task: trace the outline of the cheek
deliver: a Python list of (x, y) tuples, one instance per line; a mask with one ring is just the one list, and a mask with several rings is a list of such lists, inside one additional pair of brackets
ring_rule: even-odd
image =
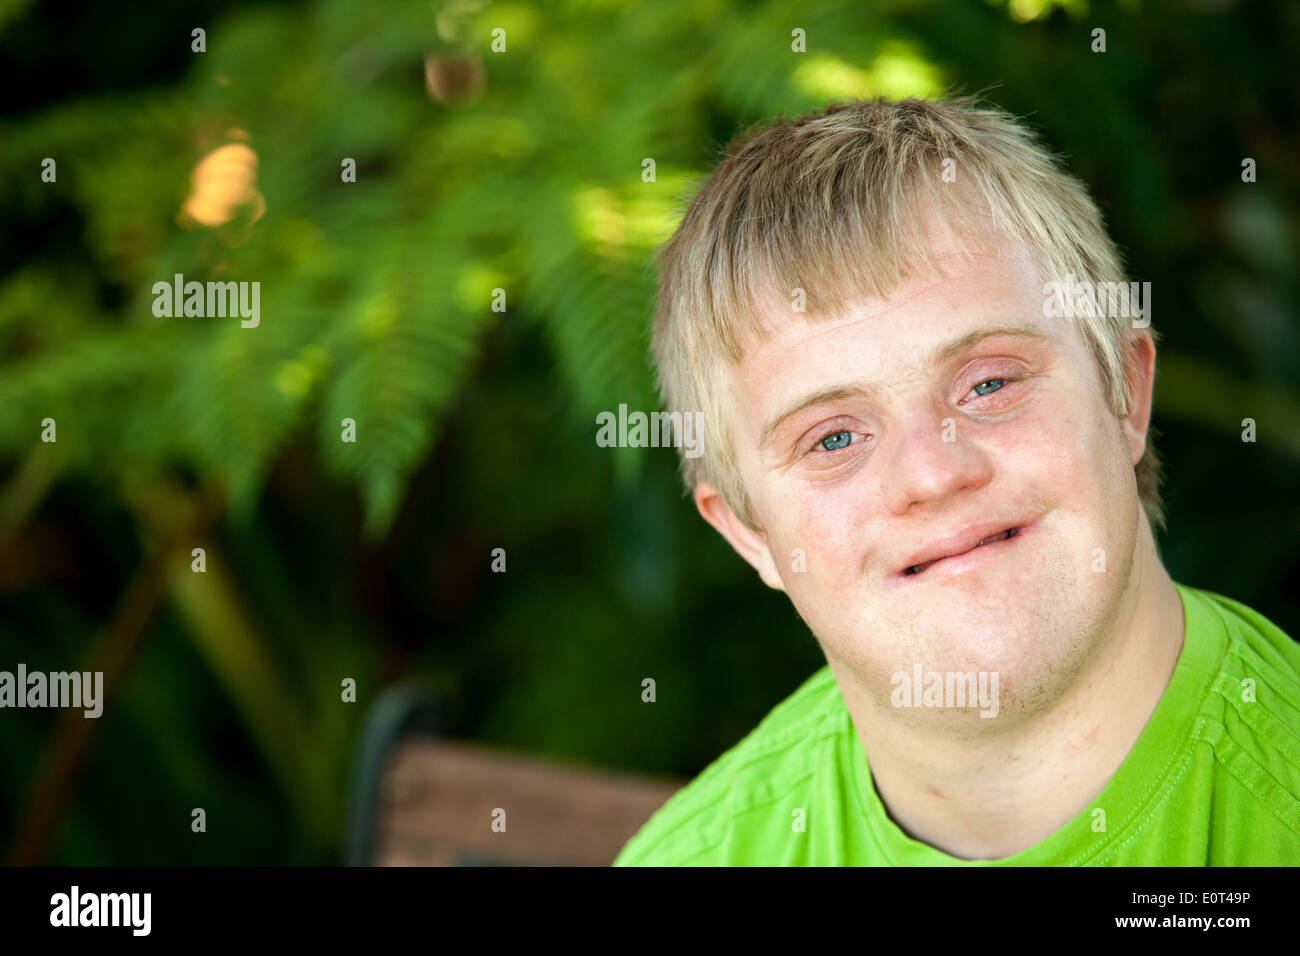
[(792, 519), (790, 533), (810, 555), (815, 553), (835, 562), (822, 570), (835, 570), (847, 577), (854, 571), (844, 559), (855, 550), (860, 550), (864, 543), (864, 525), (871, 512), (872, 506), (863, 481), (864, 476), (860, 473), (832, 486), (809, 484), (796, 485), (785, 504)]
[(851, 489), (851, 480), (833, 489), (796, 484), (768, 500), (771, 507), (766, 513), (773, 517), (768, 536), (773, 558), (777, 563), (790, 598), (806, 619), (833, 614), (840, 604), (850, 605), (860, 581), (866, 537), (865, 523), (871, 504), (864, 499), (860, 484), (856, 495)]
[[(1028, 469), (1024, 474), (1028, 490), (1057, 515), (1046, 520), (1059, 535), (1059, 547), (1066, 564), (1078, 568), (1095, 570), (1099, 548), (1107, 569), (1119, 571), (1124, 578), (1136, 531), (1132, 518), (1138, 506), (1136, 487), (1128, 446), (1118, 422), (1100, 399), (1081, 391), (1055, 402), (1032, 424), (1039, 440), (1029, 440), (1023, 453)], [(1104, 589), (1114, 577), (1085, 575), (1079, 587)]]
[[(1106, 408), (1084, 394), (1064, 391), (1036, 404), (1032, 411), (1015, 420), (1013, 429), (995, 425), (989, 436), (988, 452), (998, 455), (998, 471), (1006, 472), (1009, 467), (1032, 484), (1053, 506), (1073, 510), (1091, 511), (1105, 500), (1115, 483), (1117, 453), (1122, 457), (1126, 452), (1118, 426)], [(1004, 473), (1003, 478), (1017, 476)]]

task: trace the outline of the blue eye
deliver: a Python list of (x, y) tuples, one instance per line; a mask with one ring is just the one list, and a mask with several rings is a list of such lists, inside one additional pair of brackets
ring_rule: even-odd
[[(999, 378), (994, 378), (978, 384), (974, 387), (974, 391), (981, 396), (989, 394), (998, 390), (1005, 384), (1006, 380)], [(989, 385), (996, 385), (996, 388), (990, 388), (986, 391), (980, 391)]]
[(848, 431), (838, 431), (828, 435), (819, 442), (819, 446), (824, 450), (829, 451), (837, 450), (850, 444), (852, 433)]

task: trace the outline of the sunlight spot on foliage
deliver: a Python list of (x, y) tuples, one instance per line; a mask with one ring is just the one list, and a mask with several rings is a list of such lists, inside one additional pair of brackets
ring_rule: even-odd
[(940, 91), (944, 85), (941, 71), (927, 62), (910, 44), (894, 41), (887, 44), (868, 69), (862, 69), (832, 55), (812, 55), (795, 70), (793, 81), (802, 92), (817, 99), (853, 98), (923, 96)]
[(276, 372), (276, 386), (284, 394), (298, 398), (305, 397), (320, 378), (328, 361), (328, 354), (321, 346), (311, 345), (303, 349), (299, 356), (281, 364)]
[(539, 13), (534, 5), (525, 3), (505, 4), (494, 3), (487, 6), (472, 18), (470, 27), (466, 32), (468, 36), (478, 38), (486, 51), (491, 41), (491, 30), (499, 28), (506, 30), (507, 52), (536, 44)]
[[(629, 245), (644, 250), (653, 249), (669, 239), (679, 220), (680, 211), (673, 206), (672, 197), (676, 194), (670, 189), (650, 191), (637, 185), (623, 204), (625, 216), (625, 235)], [(659, 186), (665, 185), (662, 175)]]
[(288, 396), (301, 397), (306, 395), (310, 389), (311, 381), (311, 372), (303, 363), (296, 360), (291, 360), (281, 364), (276, 372), (276, 385), (279, 390)]
[(837, 57), (823, 54), (810, 55), (794, 72), (794, 82), (802, 91), (814, 97), (831, 99), (840, 96), (867, 97), (874, 93), (873, 81), (866, 71), (850, 65)]
[(471, 263), (461, 270), (456, 285), (456, 294), (459, 301), (466, 309), (477, 313), (487, 309), (492, 298), (492, 290), (498, 288), (506, 288), (508, 284), (506, 275), (499, 270), (493, 269), (482, 263)]
[(266, 203), (256, 184), (258, 156), (250, 147), (241, 143), (233, 143), (219, 147), (200, 160), (193, 171), (191, 190), (178, 217), (180, 223), (187, 226), (194, 222), (209, 227), (222, 225), (233, 219), (239, 209), (246, 204), (252, 203), (252, 222), (256, 222), (265, 211)]
[(369, 337), (376, 338), (383, 337), (388, 334), (396, 319), (397, 309), (390, 296), (382, 293), (368, 300), (362, 309), (360, 322), (362, 333)]
[(617, 198), (613, 192), (607, 188), (591, 186), (580, 190), (573, 195), (575, 228), (580, 239), (596, 248), (601, 255), (610, 258), (620, 258), (624, 253), (626, 237), (626, 222)]
[(895, 98), (930, 95), (940, 91), (944, 87), (943, 77), (939, 69), (927, 62), (911, 44), (896, 41), (888, 44), (872, 65), (871, 74), (879, 94)]
[(1072, 16), (1077, 17), (1086, 15), (1089, 9), (1087, 0), (1008, 0), (1007, 10), (1010, 17), (1017, 22), (1026, 23), (1046, 18), (1057, 8), (1064, 9)]

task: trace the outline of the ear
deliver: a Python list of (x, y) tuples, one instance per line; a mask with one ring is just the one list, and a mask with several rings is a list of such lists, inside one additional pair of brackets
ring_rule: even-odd
[(1156, 356), (1155, 340), (1148, 330), (1142, 329), (1129, 339), (1126, 351), (1125, 375), (1129, 399), (1129, 411), (1120, 421), (1130, 445), (1132, 462), (1136, 465), (1144, 454), (1152, 409)]
[(784, 591), (784, 586), (769, 549), (766, 536), (749, 528), (732, 510), (718, 490), (708, 482), (700, 482), (695, 486), (694, 497), (697, 508), (702, 517), (720, 533), (742, 557), (756, 569), (764, 583), (772, 588)]

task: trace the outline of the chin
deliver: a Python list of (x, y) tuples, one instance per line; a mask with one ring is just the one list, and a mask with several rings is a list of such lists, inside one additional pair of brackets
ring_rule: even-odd
[(947, 587), (916, 595), (920, 602), (897, 602), (888, 621), (871, 628), (880, 638), (871, 645), (883, 652), (879, 657), (886, 685), (894, 671), (913, 668), (918, 662), (926, 671), (996, 673), (1002, 699), (1011, 703), (1018, 701), (1028, 706), (1060, 695), (1077, 674), (1087, 653), (1087, 635), (1092, 631), (1086, 616), (1078, 613), (1087, 600), (1075, 590), (1059, 590), (1057, 581), (1039, 579), (1039, 583), (1010, 589)]
[(956, 620), (947, 615), (924, 629), (928, 636), (917, 643), (917, 656), (925, 666), (943, 670), (965, 671), (972, 670), (998, 671), (1002, 673), (1004, 681), (1009, 684), (1014, 675), (1034, 668), (1028, 663), (1043, 656), (1051, 637), (1041, 630), (1041, 622), (1029, 616), (1023, 617), (1002, 613), (994, 621)]

